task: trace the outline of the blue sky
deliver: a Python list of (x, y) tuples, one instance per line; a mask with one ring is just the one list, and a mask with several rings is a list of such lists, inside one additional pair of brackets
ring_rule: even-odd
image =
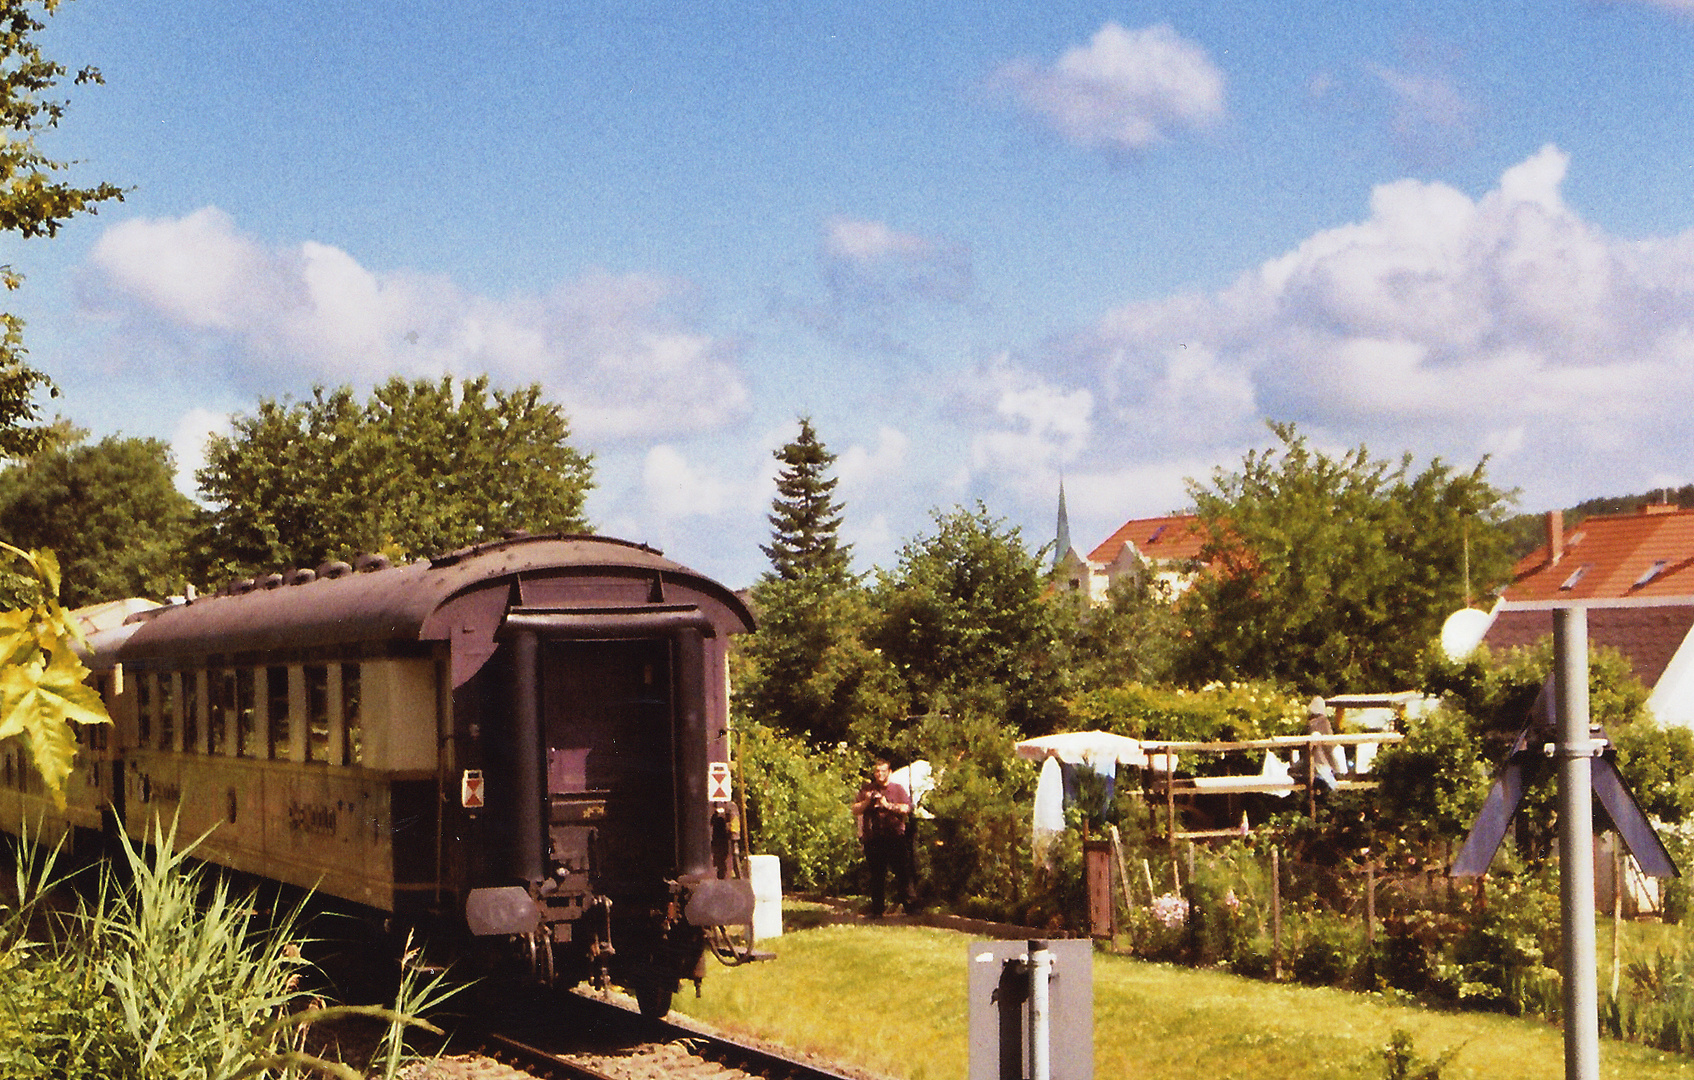
[(1265, 419), (1294, 421), (1319, 444), (1488, 466), (1527, 511), (1694, 478), (1694, 11), (1690, 0), (1508, 3), (824, 3), (296, 4), (75, 0), (52, 19), (46, 45), (71, 66), (100, 66), (106, 86), (71, 90), (72, 110), (45, 148), (80, 163), (72, 175), (130, 185), (129, 198), (45, 241), (0, 240), (27, 285), (7, 301), (27, 321), (31, 357), (64, 391), (49, 407), (94, 432), (167, 437), (191, 466), (205, 433), (263, 397), (305, 396), (314, 383), (368, 385), (389, 375), (490, 374), (498, 385), (541, 382), (598, 463), (592, 520), (741, 586), (761, 572), (776, 448), (807, 414), (834, 452), (859, 567), (888, 566), (933, 510), (980, 499), (1037, 544), (1050, 539), (1061, 473), (1077, 545), (1090, 548), (1125, 519), (1184, 507), (1185, 483), (1268, 443)]

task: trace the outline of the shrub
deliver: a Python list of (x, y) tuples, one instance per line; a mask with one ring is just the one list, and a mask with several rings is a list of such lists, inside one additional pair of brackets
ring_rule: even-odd
[(1534, 875), (1499, 876), (1488, 895), (1486, 908), (1477, 914), (1454, 945), (1453, 962), (1438, 971), (1445, 990), (1467, 1006), (1518, 1015), (1528, 1012), (1556, 1018), (1559, 1012), (1559, 972), (1548, 964), (1558, 963), (1560, 914), (1555, 867)]
[(744, 780), (751, 850), (780, 857), (786, 886), (803, 890), (839, 890), (847, 883), (859, 855), (851, 804), (858, 785), (859, 760), (843, 744), (828, 750), (814, 750), (799, 736), (786, 735), (755, 721), (744, 721), (738, 726), (740, 763)]
[(954, 905), (969, 904), (976, 913), (1010, 919), (1022, 918), (1029, 897), (1032, 862), (1029, 812), (1037, 773), (1030, 763), (1016, 756), (1014, 746), (1020, 736), (1015, 728), (999, 719), (992, 696), (964, 692), (937, 702), (909, 733), (902, 748), (908, 756), (928, 758), (935, 771), (936, 786), (924, 804), (933, 819), (919, 822), (918, 876), (921, 886), (942, 902)]
[(1254, 910), (1243, 901), (1243, 895), (1252, 895), (1246, 882), (1255, 868), (1250, 849), (1236, 845), (1219, 852), (1207, 852), (1207, 859), (1197, 860), (1187, 889), (1193, 910), (1190, 918), (1193, 962), (1202, 965), (1231, 965), (1247, 951), (1259, 928), (1254, 919)]
[(1123, 922), (1135, 954), (1147, 960), (1173, 962), (1186, 959), (1189, 939), (1188, 920), (1190, 909), (1188, 901), (1178, 893), (1166, 893), (1154, 898), (1150, 906), (1133, 908)]
[(1429, 845), (1466, 836), (1488, 790), (1490, 771), (1481, 758), (1481, 744), (1463, 714), (1443, 706), (1407, 722), (1404, 741), (1385, 746), (1373, 764), (1372, 777), (1381, 785), (1374, 794), (1376, 817), (1384, 826), (1376, 831), (1375, 849), (1390, 855), (1406, 851), (1413, 845)]
[(1035, 863), (1028, 888), (1021, 904), (1012, 896), (1003, 898), (1002, 917), (1010, 917), (1024, 924), (1053, 931), (1086, 930), (1087, 902), (1083, 850), (1080, 829), (1068, 828), (1054, 840), (1047, 853), (1048, 865)]
[(1660, 1049), (1683, 1053), (1694, 1051), (1694, 963), (1684, 951), (1676, 950), (1668, 953), (1661, 950), (1650, 960), (1637, 958), (1627, 966), (1628, 981), (1617, 998), (1608, 997), (1602, 1007), (1602, 1024), (1615, 1037), (1632, 1039)]
[(1327, 912), (1313, 912), (1304, 918), (1304, 925), (1298, 928), (1291, 966), (1292, 974), (1297, 981), (1314, 986), (1346, 986), (1352, 983), (1362, 960), (1362, 932)]
[(1089, 691), (1068, 702), (1073, 723), (1080, 727), (1107, 730), (1130, 737), (1182, 741), (1228, 741), (1254, 739), (1270, 735), (1299, 733), (1304, 730), (1304, 702), (1266, 682), (1212, 683), (1198, 690), (1174, 689), (1132, 683)]
[(1396, 1028), (1391, 1035), (1390, 1040), (1379, 1052), (1384, 1061), (1384, 1080), (1440, 1080), (1443, 1070), (1462, 1047), (1454, 1047), (1443, 1052), (1433, 1060), (1425, 1059), (1416, 1052), (1413, 1038), (1409, 1032)]
[(1439, 988), (1439, 971), (1448, 958), (1450, 944), (1463, 930), (1465, 924), (1461, 920), (1435, 912), (1418, 910), (1385, 918), (1381, 926), (1376, 948), (1376, 972), (1380, 984), (1414, 994), (1422, 994)]

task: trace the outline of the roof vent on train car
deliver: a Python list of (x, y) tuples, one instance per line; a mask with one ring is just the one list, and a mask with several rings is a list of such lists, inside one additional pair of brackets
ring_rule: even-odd
[(255, 583), (257, 587), (267, 590), (272, 590), (281, 587), (284, 583), (283, 575), (279, 573), (270, 573), (256, 579)]
[(252, 592), (256, 586), (254, 578), (244, 578), (231, 582), (228, 587), (231, 595), (240, 595)]
[(390, 559), (385, 555), (374, 553), (369, 553), (356, 556), (353, 562), (353, 570), (358, 573), (366, 573), (389, 569), (391, 565)]
[(326, 562), (318, 567), (316, 573), (318, 577), (326, 580), (339, 578), (354, 573), (351, 565), (344, 561), (337, 560)]
[(283, 574), (284, 584), (291, 585), (299, 585), (309, 583), (315, 580), (317, 575), (314, 570), (307, 568), (294, 568)]
[(531, 534), (528, 529), (520, 528), (513, 528), (502, 531), (501, 539), (506, 541), (529, 538)]

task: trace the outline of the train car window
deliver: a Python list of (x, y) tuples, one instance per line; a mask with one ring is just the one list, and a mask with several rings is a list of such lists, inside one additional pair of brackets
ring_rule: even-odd
[(342, 685), (342, 705), (343, 737), (341, 751), (341, 764), (354, 766), (362, 764), (361, 695), (361, 669), (358, 663), (345, 663), (341, 665)]
[(166, 672), (158, 676), (156, 703), (158, 747), (164, 750), (174, 749), (175, 727), (175, 696), (174, 692), (175, 674)]
[(328, 763), (330, 755), (329, 677), (327, 665), (315, 664), (304, 667), (304, 678), (307, 702), (306, 718), (307, 722), (306, 761)]
[(182, 727), (183, 751), (196, 754), (200, 749), (200, 687), (201, 673), (197, 671), (182, 673)]
[(228, 669), (213, 668), (207, 671), (207, 752), (211, 755), (223, 755), (227, 753), (226, 735), (228, 722), (235, 701), (234, 673)]
[(266, 687), (268, 754), (272, 759), (285, 760), (290, 756), (290, 727), (288, 681), (288, 668), (279, 666), (273, 666), (266, 669)]
[(152, 687), (154, 676), (150, 673), (141, 673), (135, 681), (137, 705), (138, 740), (141, 745), (149, 745), (152, 740), (152, 718), (153, 700)]
[(238, 757), (253, 757), (255, 752), (255, 712), (254, 669), (243, 667), (235, 671), (236, 703), (236, 718), (235, 751)]

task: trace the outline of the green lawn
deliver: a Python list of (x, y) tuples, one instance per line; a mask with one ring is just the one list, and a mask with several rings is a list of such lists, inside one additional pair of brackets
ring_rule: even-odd
[[(1508, 1080), (1562, 1076), (1562, 1035), (1544, 1023), (1476, 1013), (1447, 1013), (1391, 1004), (1373, 996), (1268, 983), (1096, 953), (1094, 972), (1096, 1078), (1100, 1080), (1273, 1080), (1284, 1077), (1317, 1080), (1383, 1077), (1383, 1064), (1375, 1052), (1398, 1026), (1410, 1032), (1425, 1057), (1464, 1044), (1443, 1075), (1448, 1080)], [(713, 1024), (906, 1080), (963, 1080), (968, 1071), (966, 973), (969, 936), (951, 931), (890, 925), (833, 925), (793, 932), (761, 946), (779, 954), (774, 962), (708, 972), (702, 999), (679, 993), (676, 1010)], [(1609, 1078), (1694, 1077), (1694, 1059), (1603, 1040), (1601, 1076)]]

